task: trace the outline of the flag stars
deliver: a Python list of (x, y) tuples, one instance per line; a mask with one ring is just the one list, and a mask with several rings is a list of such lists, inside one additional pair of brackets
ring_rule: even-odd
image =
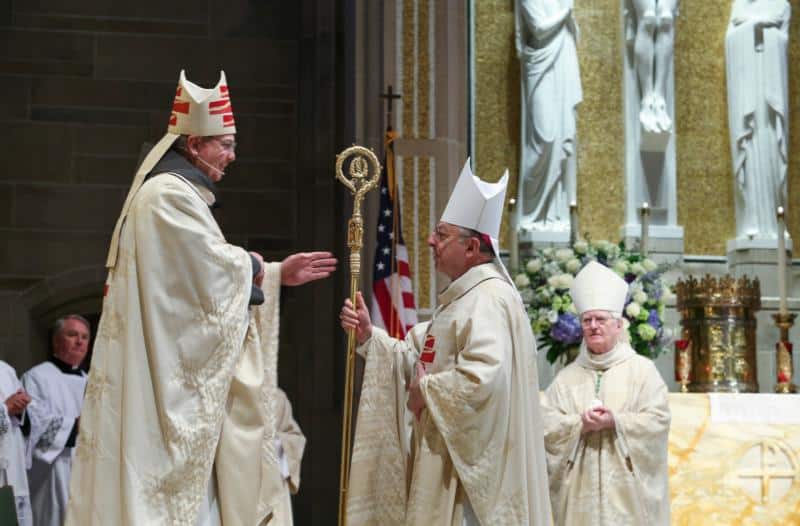
[(386, 227), (385, 226), (385, 225), (381, 223), (381, 224), (378, 225), (378, 231), (380, 232), (384, 232)]
[(383, 254), (388, 255), (391, 253), (391, 249), (387, 247), (386, 247), (384, 248), (383, 249)]
[(392, 213), (392, 211), (388, 208), (383, 211), (385, 217), (390, 217)]
[(389, 239), (392, 240), (394, 239), (394, 233), (392, 232), (391, 231), (388, 235)]
[(380, 262), (378, 262), (376, 266), (376, 267), (378, 271), (382, 271), (385, 267), (384, 263)]

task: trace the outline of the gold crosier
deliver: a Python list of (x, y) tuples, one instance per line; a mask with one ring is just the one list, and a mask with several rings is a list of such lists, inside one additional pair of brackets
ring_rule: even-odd
[[(350, 263), (351, 277), (350, 298), (354, 308), (356, 304), (356, 296), (359, 289), (361, 269), (361, 252), (363, 237), (363, 219), (361, 213), (361, 206), (366, 193), (377, 185), (380, 177), (381, 166), (375, 154), (369, 149), (359, 146), (352, 146), (338, 154), (336, 160), (336, 178), (350, 190), (354, 197), (353, 212), (348, 224), (347, 242), (350, 249)], [(346, 511), (351, 459), (351, 443), (353, 386), (355, 370), (355, 350), (356, 338), (355, 329), (348, 332), (348, 340), (345, 370), (345, 384), (342, 431), (340, 481), (339, 518), (338, 522), (339, 526), (346, 526), (347, 522)], [(346, 161), (352, 157), (349, 166), (349, 178), (344, 175), (343, 170)], [(370, 168), (373, 174), (370, 178)]]

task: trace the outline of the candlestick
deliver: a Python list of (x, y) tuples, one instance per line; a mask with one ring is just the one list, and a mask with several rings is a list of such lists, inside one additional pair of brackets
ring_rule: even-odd
[(777, 381), (775, 387), (775, 393), (797, 393), (797, 388), (793, 381), (792, 344), (789, 340), (789, 332), (797, 315), (793, 313), (782, 313), (780, 312), (772, 315), (780, 334), (779, 339), (776, 345), (776, 363)]
[(783, 207), (779, 206), (777, 210), (778, 251), (777, 260), (778, 287), (779, 301), (779, 313), (784, 314), (788, 313), (786, 281), (786, 263), (785, 230), (785, 216)]
[(510, 221), (509, 244), (509, 264), (511, 272), (515, 272), (519, 270), (519, 246), (518, 225), (516, 207), (516, 199), (512, 197), (508, 202), (508, 209)]
[(570, 244), (572, 247), (579, 238), (579, 231), (578, 214), (577, 205), (576, 201), (571, 201), (569, 206), (570, 214)]
[(643, 257), (646, 257), (648, 253), (649, 218), (650, 212), (649, 204), (647, 202), (643, 202), (640, 210), (641, 216), (641, 224), (640, 247), (640, 251)]
[(692, 368), (691, 343), (688, 337), (688, 331), (685, 331), (684, 337), (675, 341), (675, 377), (680, 386), (680, 392), (685, 393), (689, 392), (688, 386), (692, 380), (691, 376)]

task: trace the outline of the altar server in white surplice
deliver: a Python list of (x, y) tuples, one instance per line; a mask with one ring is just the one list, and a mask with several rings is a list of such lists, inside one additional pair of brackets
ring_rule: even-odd
[[(473, 177), (467, 161), (440, 221), (428, 238), (437, 270), (453, 280), (440, 294), (431, 321), (414, 325), (404, 341), (389, 337), (386, 332), (371, 325), (368, 311), (360, 294), (356, 311), (348, 298), (341, 312), (342, 328), (355, 329), (359, 353), (367, 359), (357, 422), (348, 499), (348, 524), (394, 526), (550, 525), (551, 519), (539, 402), (535, 342), (523, 304), (498, 256), (497, 244), (508, 174), (494, 185)], [(414, 414), (410, 447), (405, 447), (405, 408)]]
[(16, 507), (17, 518), (20, 526), (28, 526), (33, 525), (26, 469), (26, 444), (21, 425), (26, 417), (26, 409), (31, 399), (22, 386), (13, 367), (4, 362), (0, 361), (0, 400), (4, 401), (0, 405), (0, 486), (12, 486)]
[(670, 522), (667, 460), (667, 443), (670, 419), (666, 386), (651, 360), (637, 354), (629, 344), (621, 315), (628, 290), (627, 283), (609, 268), (592, 261), (576, 276), (570, 292), (582, 319), (583, 339), (578, 358), (559, 373), (544, 395), (543, 413), (552, 506), (557, 525), (574, 526), (667, 526)]
[(214, 88), (205, 89), (187, 80), (181, 71), (166, 135), (152, 148), (139, 167), (112, 236), (107, 263), (109, 273), (87, 391), (67, 519), (68, 526), (207, 526), (260, 526), (268, 521), (281, 494), (274, 492), (267, 475), (274, 471), (276, 426), (269, 402), (269, 389), (276, 387), (280, 285), (298, 285), (328, 276), (337, 262), (328, 252), (297, 253), (278, 263), (265, 264), (261, 256), (227, 242), (210, 210), (216, 204), (216, 184), (236, 157), (235, 126), (230, 93), (223, 72)]
[(69, 493), (69, 485), (86, 381), (86, 373), (79, 367), (87, 353), (90, 336), (89, 322), (79, 315), (68, 315), (56, 321), (53, 330), (53, 355), (49, 360), (30, 369), (22, 377), (23, 386), (32, 399), (25, 413), (30, 420), (28, 439), (29, 484), (35, 526), (61, 526), (64, 522)]

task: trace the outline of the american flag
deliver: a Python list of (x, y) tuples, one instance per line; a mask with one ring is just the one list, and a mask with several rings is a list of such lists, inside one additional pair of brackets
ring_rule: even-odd
[(377, 229), (377, 241), (373, 272), (373, 290), (371, 316), (374, 324), (387, 330), (390, 335), (397, 338), (404, 338), (407, 332), (417, 321), (408, 254), (402, 235), (399, 199), (394, 173), (393, 141), (396, 133), (388, 129), (386, 137), (386, 160), (380, 186), (380, 205)]

